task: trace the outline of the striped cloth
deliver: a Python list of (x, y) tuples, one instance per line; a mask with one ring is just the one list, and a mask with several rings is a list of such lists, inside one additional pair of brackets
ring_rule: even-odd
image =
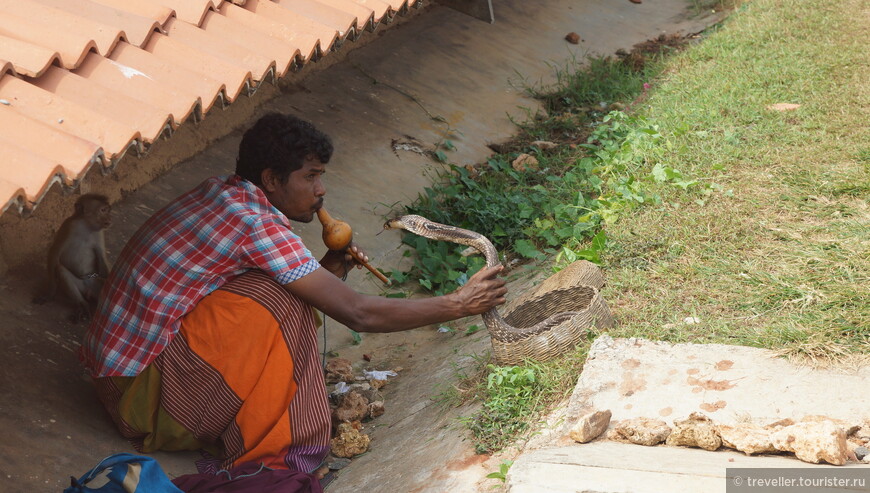
[(238, 176), (212, 177), (184, 194), (150, 217), (126, 244), (104, 285), (95, 315), (86, 332), (81, 350), (81, 359), (94, 377), (138, 375), (167, 346), (178, 331), (179, 321), (205, 296), (242, 273), (255, 269), (265, 272), (283, 286), (316, 270), (319, 265), (297, 235), (291, 231), (289, 220), (270, 203), (261, 189)]
[(311, 472), (319, 466), (328, 451), (330, 432), (330, 415), (322, 369), (319, 362), (314, 315), (310, 306), (288, 292), (268, 276), (260, 271), (251, 271), (235, 279), (204, 298), (191, 313), (182, 318), (179, 331), (163, 352), (136, 377), (95, 377), (98, 395), (122, 433), (141, 452), (184, 450), (203, 450), (219, 459), (221, 468), (228, 469), (252, 461), (274, 468)]

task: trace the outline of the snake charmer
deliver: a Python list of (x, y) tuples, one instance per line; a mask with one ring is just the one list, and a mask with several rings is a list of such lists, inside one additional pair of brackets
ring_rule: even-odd
[[(319, 466), (329, 450), (330, 413), (317, 344), (314, 309), (358, 332), (395, 332), (484, 313), (505, 302), (506, 289), (500, 265), (482, 269), (457, 291), (440, 297), (405, 299), (363, 295), (341, 282), (352, 267), (361, 265), (346, 251), (329, 251), (318, 261), (291, 228), (291, 221), (311, 222), (327, 196), (322, 179), (334, 150), (330, 138), (307, 122), (290, 115), (271, 113), (258, 120), (242, 137), (234, 175), (210, 178), (165, 206), (142, 225), (122, 250), (102, 290), (96, 315), (88, 326), (80, 356), (93, 378), (99, 396), (120, 431), (141, 453), (162, 450), (205, 450), (214, 457), (214, 469), (226, 469), (250, 462), (309, 473)], [(352, 242), (347, 248), (367, 260), (359, 246)]]

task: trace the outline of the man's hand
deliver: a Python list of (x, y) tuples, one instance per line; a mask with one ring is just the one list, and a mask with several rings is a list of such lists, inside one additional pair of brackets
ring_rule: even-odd
[(485, 312), (494, 307), (505, 303), (507, 290), (505, 280), (496, 276), (503, 270), (502, 264), (492, 267), (482, 269), (475, 274), (460, 288), (454, 294), (465, 309), (469, 311), (472, 316)]
[(370, 261), (365, 253), (355, 242), (351, 242), (345, 251), (341, 251), (333, 250), (329, 250), (320, 261), (321, 266), (339, 278), (344, 279), (355, 265), (359, 269), (363, 267), (349, 251), (352, 250), (362, 257), (366, 262)]

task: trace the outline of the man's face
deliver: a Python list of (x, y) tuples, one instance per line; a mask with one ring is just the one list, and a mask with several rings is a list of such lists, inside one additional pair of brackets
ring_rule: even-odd
[(262, 188), (270, 203), (291, 220), (306, 223), (312, 221), (316, 212), (323, 205), (323, 198), (326, 192), (320, 178), (325, 171), (325, 165), (315, 158), (310, 157), (305, 159), (301, 168), (291, 173), (285, 183), (281, 183), (277, 176), (272, 173), (270, 169), (265, 171), (262, 178), (263, 184)]

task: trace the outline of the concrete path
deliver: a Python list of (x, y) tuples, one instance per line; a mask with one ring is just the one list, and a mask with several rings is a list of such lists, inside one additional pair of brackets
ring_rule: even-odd
[(683, 419), (693, 412), (701, 412), (722, 425), (750, 421), (766, 424), (786, 418), (799, 419), (806, 415), (824, 415), (835, 419), (852, 420), (870, 418), (870, 381), (867, 376), (870, 367), (832, 370), (814, 370), (808, 367), (791, 364), (771, 351), (757, 348), (716, 344), (673, 344), (637, 339), (614, 339), (602, 335), (594, 343), (569, 405), (569, 416), (577, 417), (592, 409), (611, 409), (614, 420), (642, 417), (666, 420)]
[[(531, 83), (550, 80), (553, 68), (587, 53), (610, 54), (663, 33), (698, 32), (711, 23), (711, 17), (699, 17), (688, 0), (654, 0), (638, 5), (625, 0), (495, 1), (496, 24), (489, 25), (437, 5), (349, 55), (346, 60), (318, 72), (262, 107), (262, 111), (278, 110), (302, 115), (333, 136), (336, 150), (325, 181), (329, 191), (326, 204), (332, 214), (354, 226), (357, 241), (367, 249), (376, 266), (389, 270), (401, 259), (398, 233), (375, 236), (392, 204), (411, 201), (430, 181), (433, 161), (413, 152), (393, 149), (393, 141), (411, 138), (430, 146), (449, 136), (458, 150), (447, 155), (458, 164), (482, 162), (491, 153), (485, 144), (503, 141), (516, 131), (510, 116), (521, 118), (537, 104), (522, 93), (522, 78)], [(28, 302), (39, 277), (30, 272), (0, 278), (0, 396), (0, 473), (4, 491), (58, 491), (68, 485), (70, 475), (81, 475), (108, 454), (133, 450), (116, 432), (74, 355), (84, 328), (69, 323), (62, 305), (33, 306)], [(387, 414), (371, 426), (373, 449), (345, 470), (329, 491), (474, 491), (474, 482), (493, 470), (476, 458), (453, 418), (463, 410), (444, 412), (431, 402), (439, 387), (452, 380), (455, 365), (467, 365), (472, 353), (486, 349), (485, 333), (468, 339), (448, 339), (428, 328), (390, 336), (365, 337), (362, 346), (351, 347), (349, 332), (330, 324), (326, 345), (357, 361), (362, 351), (382, 356), (372, 364), (394, 365), (400, 356), (406, 361), (400, 380), (387, 394)], [(114, 255), (148, 215), (208, 176), (232, 172), (240, 133), (236, 132), (119, 203), (108, 242)], [(193, 472), (195, 453), (154, 454), (170, 476)], [(298, 230), (315, 254), (322, 253), (319, 224), (299, 226)], [(382, 288), (368, 275), (355, 275), (350, 282), (358, 290), (377, 294)], [(574, 30), (585, 40), (578, 45), (569, 45), (563, 37)], [(433, 120), (431, 116), (444, 117), (446, 125)]]
[[(870, 492), (870, 469), (867, 465), (851, 464), (840, 467), (811, 465), (791, 458), (774, 456), (752, 457), (733, 451), (715, 451), (664, 446), (650, 447), (605, 441), (586, 444), (543, 449), (522, 454), (509, 470), (507, 491), (514, 493), (710, 493), (726, 492), (730, 480), (731, 490), (736, 493), (735, 472), (728, 473), (729, 468), (798, 469), (808, 477), (824, 473), (832, 477), (853, 477), (866, 479), (866, 487), (812, 488), (811, 492)], [(757, 488), (744, 490), (762, 493), (778, 490)], [(794, 491), (789, 488), (777, 491)], [(757, 471), (761, 477), (764, 471)]]
[(790, 363), (769, 350), (717, 344), (673, 344), (634, 338), (617, 340), (603, 334), (592, 344), (582, 373), (567, 406), (555, 413), (562, 424), (548, 427), (532, 440), (510, 469), (507, 485), (511, 493), (542, 492), (654, 493), (667, 492), (703, 493), (726, 491), (726, 468), (795, 468), (865, 478), (867, 487), (809, 491), (870, 491), (870, 464), (851, 463), (838, 467), (801, 462), (792, 455), (750, 456), (724, 449), (713, 452), (692, 448), (662, 446), (650, 447), (606, 441), (602, 438), (587, 444), (577, 444), (566, 436), (581, 415), (600, 410), (611, 410), (611, 422), (638, 417), (660, 419), (671, 425), (675, 419), (683, 419), (693, 412), (702, 413), (718, 424), (753, 423), (763, 425), (788, 418), (798, 421), (808, 415), (820, 415), (844, 421), (848, 424), (870, 426), (870, 382), (866, 377), (870, 364), (844, 369), (815, 370)]

